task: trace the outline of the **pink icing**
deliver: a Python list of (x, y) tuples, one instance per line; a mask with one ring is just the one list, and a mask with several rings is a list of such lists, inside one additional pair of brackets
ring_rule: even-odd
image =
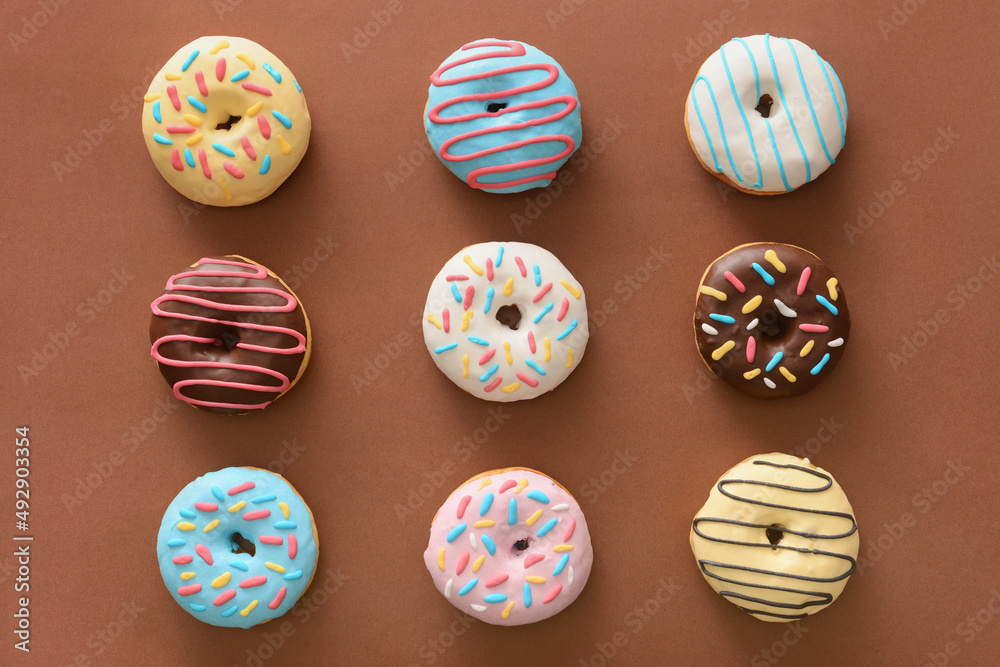
[(485, 101), (514, 96), (546, 88), (556, 81), (559, 75), (559, 68), (554, 64), (528, 63), (474, 73), (449, 79), (441, 78), (448, 70), (466, 63), (493, 58), (518, 57), (527, 54), (524, 46), (517, 42), (496, 40), (470, 43), (463, 46), (462, 50), (485, 47), (498, 47), (499, 50), (482, 52), (444, 64), (431, 75), (431, 82), (436, 86), (446, 86), (474, 80), (484, 80), (512, 73), (537, 70), (547, 73), (545, 77), (533, 83), (502, 90), (485, 90), (490, 84), (483, 82), (485, 92), (458, 96), (437, 105), (428, 112), (431, 122), (440, 124), (457, 123), (484, 117), (498, 116), (523, 110), (541, 108), (561, 104), (563, 108), (546, 116), (521, 123), (514, 123), (460, 133), (446, 141), (440, 146), (439, 156), (446, 161), (465, 161), (500, 152), (517, 149), (527, 145), (553, 141), (564, 143), (564, 149), (553, 156), (525, 160), (475, 169), (468, 174), (467, 182), (471, 187), (481, 189), (500, 189), (525, 183), (554, 179), (556, 172), (550, 172), (497, 183), (480, 183), (478, 179), (483, 175), (508, 172), (558, 162), (572, 154), (575, 149), (575, 141), (565, 134), (544, 134), (463, 155), (453, 155), (448, 152), (450, 147), (456, 143), (484, 135), (519, 129), (525, 126), (542, 126), (571, 114), (579, 104), (575, 97), (563, 95), (509, 106), (501, 111), (493, 113), (486, 111), (442, 118), (441, 112), (451, 106), (471, 101)]
[[(430, 531), (430, 537), (424, 560), (437, 588), (454, 606), (476, 618), (493, 624), (516, 625), (535, 622), (554, 615), (572, 603), (586, 584), (591, 568), (593, 556), (587, 524), (579, 505), (570, 494), (542, 474), (527, 470), (510, 470), (500, 473), (490, 473), (466, 483), (449, 497), (439, 511)], [(509, 525), (510, 500), (516, 500), (516, 525)], [(457, 519), (457, 509), (466, 497), (471, 497), (461, 519)], [(531, 591), (531, 607), (525, 607), (524, 584)], [(476, 529), (473, 524), (485, 520), (493, 521), (494, 525)], [(484, 536), (491, 538), (495, 546), (494, 553), (490, 554)], [(483, 514), (484, 500), (489, 492), (495, 495)], [(468, 564), (486, 556), (476, 572)], [(558, 574), (553, 574), (566, 554), (569, 558)], [(439, 565), (439, 551), (444, 548), (444, 571)], [(513, 600), (514, 604), (505, 620), (501, 614)], [(465, 527), (449, 542), (448, 537), (464, 523)], [(476, 584), (464, 595), (459, 595), (475, 578)], [(529, 542), (523, 551), (515, 545), (525, 539)], [(543, 503), (538, 493), (528, 497), (535, 490), (549, 500)], [(492, 481), (479, 489), (485, 478)], [(553, 510), (560, 505), (567, 505), (567, 509)], [(485, 607), (485, 611), (478, 611), (472, 606)], [(518, 483), (522, 478), (528, 482), (526, 486)], [(532, 526), (525, 525), (531, 517)]]

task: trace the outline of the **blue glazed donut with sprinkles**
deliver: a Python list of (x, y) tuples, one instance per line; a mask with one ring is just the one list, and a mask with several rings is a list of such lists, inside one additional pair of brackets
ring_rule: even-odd
[(157, 556), (163, 581), (171, 595), (182, 608), (200, 621), (216, 626), (247, 628), (277, 618), (288, 612), (309, 586), (315, 572), (318, 554), (318, 539), (311, 511), (293, 487), (281, 476), (259, 468), (231, 467), (207, 474), (188, 484), (167, 508), (157, 538)]
[(238, 206), (253, 203), (271, 194), (295, 169), (307, 150), (312, 125), (302, 90), (289, 69), (277, 57), (253, 41), (235, 37), (211, 36), (198, 38), (178, 51), (152, 80), (146, 98), (141, 121), (148, 151), (161, 175), (181, 194), (195, 201), (216, 206)]
[(725, 184), (751, 194), (779, 194), (789, 192), (816, 178), (830, 167), (845, 144), (848, 112), (844, 89), (835, 70), (813, 50), (798, 40), (773, 37), (766, 34), (732, 39), (704, 61), (690, 90), (685, 107), (685, 123), (690, 144), (702, 165)]
[(836, 367), (842, 356), (850, 333), (851, 321), (844, 289), (830, 269), (814, 254), (796, 246), (777, 243), (753, 243), (736, 247), (714, 261), (705, 272), (698, 290), (694, 320), (697, 346), (704, 361), (715, 374), (747, 395), (763, 399), (801, 395), (811, 390)]
[(553, 254), (535, 245), (515, 242), (477, 244), (461, 250), (446, 263), (432, 283), (425, 305), (423, 327), (425, 343), (435, 364), (453, 382), (472, 395), (487, 400), (505, 402), (530, 399), (552, 390), (566, 379), (582, 360), (589, 335), (586, 301), (582, 286)]
[(483, 39), (466, 44), (446, 59), (432, 75), (424, 117), (425, 130), (432, 148), (447, 168), (473, 188), (495, 193), (513, 193), (549, 185), (559, 169), (580, 146), (582, 139), (580, 107), (576, 88), (559, 63), (537, 48), (518, 41), (495, 39)]

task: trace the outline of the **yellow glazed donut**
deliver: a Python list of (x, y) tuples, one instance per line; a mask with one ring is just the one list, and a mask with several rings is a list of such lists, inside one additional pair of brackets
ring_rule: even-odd
[(270, 194), (292, 173), (306, 152), (312, 124), (302, 91), (289, 69), (273, 54), (250, 40), (235, 37), (205, 36), (180, 49), (155, 76), (146, 95), (142, 120), (144, 137), (153, 162), (170, 185), (189, 199), (216, 206), (238, 206), (256, 202)]

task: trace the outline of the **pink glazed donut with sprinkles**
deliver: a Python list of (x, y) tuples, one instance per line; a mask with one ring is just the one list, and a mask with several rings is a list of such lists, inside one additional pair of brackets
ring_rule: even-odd
[(198, 620), (215, 626), (248, 628), (281, 616), (288, 612), (309, 586), (315, 572), (318, 555), (318, 538), (311, 511), (294, 488), (281, 476), (262, 469), (246, 467), (231, 467), (204, 475), (187, 485), (167, 508), (158, 534), (157, 555), (164, 584), (177, 603)]
[(587, 524), (580, 506), (566, 489), (543, 473), (525, 468), (506, 468), (477, 475), (458, 488), (443, 504), (432, 523), (429, 542), (423, 558), (436, 587), (453, 606), (485, 622), (496, 625), (524, 625), (549, 618), (569, 606), (585, 587), (592, 567), (593, 553)]
[(312, 126), (302, 89), (288, 68), (273, 54), (251, 40), (236, 37), (204, 36), (181, 48), (153, 79), (146, 95), (142, 123), (146, 145), (156, 167), (171, 186), (190, 200), (216, 206), (238, 206), (253, 203), (270, 195), (293, 172), (306, 152)]

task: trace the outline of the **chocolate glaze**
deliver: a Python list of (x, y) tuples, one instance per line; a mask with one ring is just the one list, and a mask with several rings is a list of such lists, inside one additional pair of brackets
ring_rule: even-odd
[[(709, 368), (729, 384), (755, 398), (767, 399), (801, 395), (815, 387), (839, 362), (850, 334), (850, 317), (845, 293), (839, 283), (834, 287), (837, 299), (831, 300), (827, 283), (835, 274), (814, 255), (799, 247), (778, 243), (753, 243), (735, 248), (713, 262), (704, 275), (701, 285), (725, 293), (726, 301), (698, 291), (694, 321), (698, 349)], [(751, 312), (743, 315), (742, 306), (758, 295), (764, 297), (761, 305)], [(812, 271), (802, 296), (797, 294), (800, 278), (806, 266)], [(830, 330), (820, 333), (803, 331), (798, 327), (802, 324), (826, 325)], [(712, 359), (712, 354), (730, 340), (736, 344), (718, 360)], [(785, 268), (783, 273), (764, 257), (772, 249)], [(747, 345), (752, 334), (756, 348), (753, 363), (747, 360)], [(794, 312), (796, 317), (783, 316), (774, 302), (775, 298)], [(752, 267), (755, 262), (775, 281), (772, 286)], [(724, 275), (728, 270), (746, 289), (742, 292)], [(770, 372), (764, 369), (779, 351), (783, 356)], [(822, 296), (839, 312), (836, 316), (816, 298)], [(734, 324), (712, 319), (710, 314), (734, 318)], [(831, 356), (816, 374), (811, 373), (827, 353)], [(795, 377), (795, 382), (790, 381), (779, 371), (782, 366)], [(804, 358), (799, 354), (811, 339), (813, 346)], [(760, 373), (748, 381), (743, 374), (760, 368)], [(713, 328), (718, 334), (707, 333), (703, 325)], [(755, 319), (759, 322), (750, 330), (746, 329)], [(773, 390), (765, 382), (765, 378), (774, 383)]]
[[(247, 328), (218, 323), (203, 322), (153, 315), (150, 324), (150, 342), (154, 343), (164, 336), (184, 335), (214, 338), (216, 344), (181, 341), (165, 342), (159, 348), (160, 353), (171, 360), (205, 362), (223, 362), (267, 368), (282, 374), (294, 383), (309, 351), (293, 354), (279, 354), (235, 347), (239, 343), (286, 349), (296, 347), (297, 341), (286, 333)], [(175, 285), (253, 288), (252, 292), (246, 293), (167, 290), (166, 294), (186, 294), (227, 304), (265, 308), (285, 305), (283, 296), (265, 293), (263, 289), (274, 289), (291, 294), (291, 290), (270, 273), (260, 280), (248, 273), (248, 278), (203, 276), (183, 277), (175, 280)], [(246, 312), (222, 310), (195, 304), (167, 300), (160, 304), (161, 310), (214, 319), (292, 329), (308, 337), (307, 320), (300, 301), (291, 312), (255, 310)], [(195, 406), (212, 412), (238, 414), (250, 411), (254, 405), (271, 402), (283, 393), (277, 389), (271, 392), (242, 389), (234, 387), (198, 384), (182, 387), (182, 397), (203, 401), (247, 405), (247, 409)], [(239, 369), (171, 366), (159, 362), (159, 370), (172, 387), (182, 380), (220, 381), (269, 387), (279, 385), (278, 379), (263, 373)], [(236, 256), (208, 258), (196, 268), (200, 271), (232, 271), (240, 269), (231, 265), (209, 263), (211, 259), (244, 260)]]

